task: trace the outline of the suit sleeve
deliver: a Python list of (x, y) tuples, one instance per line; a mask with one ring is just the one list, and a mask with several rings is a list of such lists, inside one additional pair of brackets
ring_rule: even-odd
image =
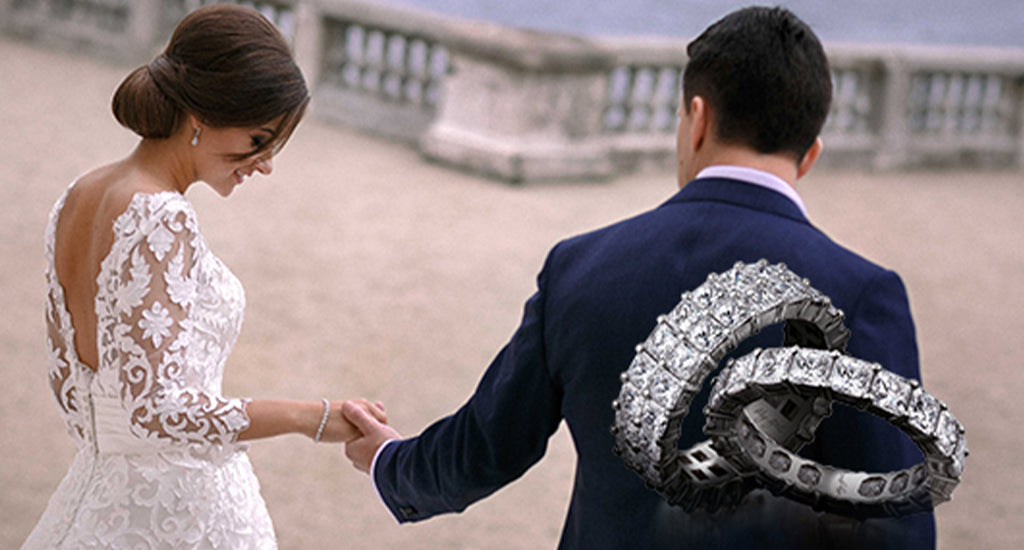
[[(848, 354), (862, 359), (879, 363), (885, 368), (909, 379), (921, 380), (914, 326), (904, 285), (895, 272), (885, 271), (870, 282), (847, 314), (852, 335), (848, 345)], [(837, 405), (816, 435), (815, 441), (803, 454), (823, 463), (860, 471), (891, 471), (909, 467), (923, 460), (921, 452), (908, 436), (885, 420), (849, 407)], [(935, 527), (933, 514), (918, 514), (902, 518), (868, 520), (859, 530), (861, 534), (873, 533), (872, 548), (931, 549), (935, 548)]]
[(526, 302), (521, 323), (513, 337), (488, 367), (472, 396), (457, 412), (434, 423), (417, 437), (391, 443), (379, 453), (374, 469), (374, 482), (384, 503), (400, 522), (417, 521), (442, 513), (459, 512), (519, 477), (543, 456), (549, 439), (561, 421), (561, 391), (550, 375), (545, 358), (544, 334), (545, 268), (538, 277), (538, 291)]

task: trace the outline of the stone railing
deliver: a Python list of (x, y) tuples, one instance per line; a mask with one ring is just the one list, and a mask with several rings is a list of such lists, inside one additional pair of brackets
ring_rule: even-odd
[(449, 20), (413, 10), (394, 10), (366, 3), (344, 2), (322, 2), (317, 19), (319, 36), (313, 39), (311, 51), (318, 61), (316, 66), (306, 68), (306, 77), (315, 83), (316, 113), (325, 119), (411, 143), (418, 143), (436, 119), (444, 97), (443, 87), (450, 82), (449, 75), (452, 71), (448, 50), (442, 43)]
[[(674, 163), (674, 134), (686, 40), (588, 37), (528, 31), (358, 0), (279, 0), (241, 3), (255, 7), (273, 20), (294, 43), (296, 55), (314, 89), (314, 112), (318, 117), (413, 144), (428, 158), (511, 181), (608, 177), (649, 165), (670, 166)], [(823, 136), (826, 146), (823, 164), (885, 170), (923, 167), (1021, 168), (1024, 163), (1024, 49), (1006, 49), (828, 44), (836, 97)], [(153, 54), (182, 15), (205, 0), (0, 0), (4, 31), (129, 62), (142, 62)]]
[(822, 136), (834, 151), (830, 161), (839, 164), (869, 165), (880, 170), (922, 166), (929, 167), (967, 166), (972, 167), (1024, 167), (1024, 50), (979, 48), (889, 47), (866, 45), (831, 45), (828, 49), (834, 75), (835, 92), (831, 114)]
[[(165, 42), (174, 26), (188, 11), (213, 2), (206, 0), (0, 0), (0, 31), (125, 63), (142, 62), (149, 59)], [(296, 2), (281, 1), (237, 2), (258, 9), (281, 28), (286, 35), (293, 37), (297, 31), (294, 19)]]
[(178, 14), (170, 13), (160, 0), (20, 0), (0, 0), (0, 24), (6, 32), (79, 51), (94, 53), (117, 60), (133, 60), (139, 57), (139, 49), (144, 49), (147, 55), (155, 40)]

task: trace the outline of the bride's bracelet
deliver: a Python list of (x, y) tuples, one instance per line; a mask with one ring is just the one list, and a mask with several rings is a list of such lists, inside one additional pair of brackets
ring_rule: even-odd
[(323, 412), (322, 416), (321, 421), (313, 439), (315, 443), (316, 442), (320, 442), (325, 428), (327, 424), (329, 416), (330, 408), (330, 403), (327, 398), (322, 399), (323, 407)]

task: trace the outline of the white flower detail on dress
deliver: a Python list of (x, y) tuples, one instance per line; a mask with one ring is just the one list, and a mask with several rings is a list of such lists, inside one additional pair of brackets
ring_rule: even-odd
[(170, 317), (167, 309), (156, 301), (150, 309), (142, 312), (142, 318), (139, 322), (139, 326), (143, 331), (143, 338), (147, 338), (151, 339), (155, 348), (160, 348), (163, 339), (171, 335), (170, 328), (173, 322)]
[(63, 413), (67, 414), (77, 410), (75, 402), (75, 389), (70, 377), (72, 372), (70, 364), (63, 357), (63, 349), (54, 345), (53, 340), (47, 337), (48, 361), (50, 368), (49, 379), (51, 388), (58, 405)]
[(170, 251), (176, 237), (166, 225), (157, 225), (153, 232), (149, 234), (148, 238), (149, 248), (158, 261), (163, 261), (164, 256)]
[(197, 293), (197, 281), (189, 277), (186, 271), (183, 251), (179, 251), (172, 259), (169, 264), (166, 276), (167, 289), (170, 300), (176, 304), (185, 307), (189, 306), (194, 300)]
[(131, 257), (130, 275), (127, 281), (118, 287), (114, 295), (113, 309), (118, 312), (125, 313), (140, 306), (149, 289), (151, 279), (150, 268), (143, 260), (140, 253), (136, 250)]

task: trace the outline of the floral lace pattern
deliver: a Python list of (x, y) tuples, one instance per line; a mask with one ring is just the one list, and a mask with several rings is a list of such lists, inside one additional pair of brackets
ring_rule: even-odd
[(136, 194), (114, 224), (114, 243), (100, 267), (96, 305), (99, 364), (95, 373), (79, 361), (74, 345), (74, 329), (54, 267), (56, 222), (65, 199), (58, 200), (50, 215), (46, 238), (48, 298), (46, 307), (50, 387), (79, 453), (23, 548), (276, 548), (273, 528), (243, 444), (237, 442), (237, 435), (248, 427), (246, 400), (221, 396), (222, 369), (240, 331), (245, 295), (239, 282), (209, 250), (200, 233), (194, 211), (181, 194), (169, 193)]

